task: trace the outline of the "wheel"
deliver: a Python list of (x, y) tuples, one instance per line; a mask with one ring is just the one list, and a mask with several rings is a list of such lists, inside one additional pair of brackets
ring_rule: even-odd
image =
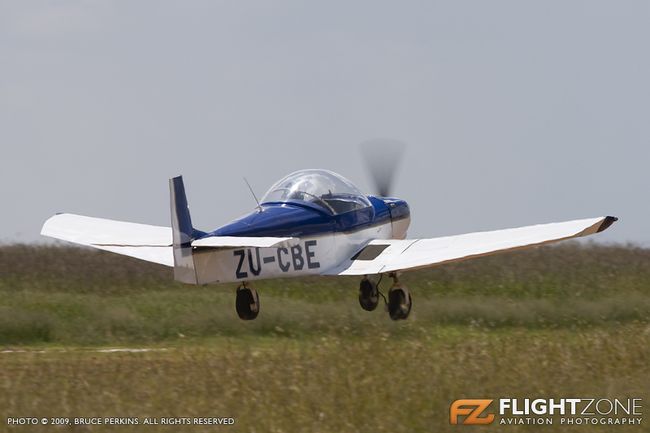
[(362, 308), (367, 311), (371, 311), (375, 310), (378, 304), (379, 299), (379, 295), (377, 287), (375, 283), (364, 277), (360, 284), (359, 293), (359, 302)]
[(246, 287), (238, 287), (236, 295), (236, 311), (241, 320), (253, 320), (258, 316), (260, 304), (259, 303), (259, 297), (255, 289)]
[(409, 316), (412, 304), (412, 300), (409, 292), (404, 286), (393, 286), (388, 293), (388, 310), (391, 320), (404, 320)]

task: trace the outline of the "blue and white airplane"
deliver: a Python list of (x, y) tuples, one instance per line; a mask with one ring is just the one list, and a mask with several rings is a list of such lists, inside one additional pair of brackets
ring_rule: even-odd
[[(609, 216), (428, 239), (406, 239), (411, 215), (405, 200), (364, 194), (347, 179), (331, 171), (316, 169), (296, 171), (283, 178), (271, 187), (253, 211), (234, 221), (209, 232), (198, 230), (192, 225), (183, 182), (181, 176), (170, 179), (171, 213), (171, 227), (162, 227), (68, 214), (58, 214), (45, 221), (41, 234), (47, 236), (172, 267), (176, 281), (191, 284), (239, 282), (236, 297), (236, 311), (242, 320), (256, 319), (260, 309), (259, 296), (250, 283), (256, 280), (314, 275), (360, 275), (359, 302), (363, 309), (371, 311), (377, 307), (381, 295), (393, 320), (407, 319), (412, 303), (409, 291), (399, 282), (398, 275), (402, 272), (594, 234), (608, 228), (617, 218)], [(376, 283), (368, 277), (386, 275), (393, 280), (387, 298), (380, 293)]]

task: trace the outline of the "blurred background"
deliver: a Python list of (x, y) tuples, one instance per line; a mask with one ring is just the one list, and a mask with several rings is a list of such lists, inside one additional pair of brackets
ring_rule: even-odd
[(260, 1), (120, 2), (98, 1), (0, 1), (0, 130), (4, 162), (0, 177), (0, 191), (6, 203), (0, 237), (3, 242), (43, 241), (38, 234), (43, 220), (61, 211), (168, 226), (168, 177), (184, 174), (194, 220), (198, 228), (212, 229), (250, 210), (255, 204), (241, 177), (246, 176), (259, 196), (286, 173), (302, 168), (326, 168), (338, 171), (369, 192), (372, 186), (357, 145), (368, 138), (398, 138), (409, 145), (396, 180), (394, 194), (410, 202), (414, 215), (410, 236), (433, 236), (613, 214), (622, 221), (598, 240), (650, 244), (646, 223), (650, 209), (647, 193), (650, 150), (650, 60), (646, 44), (650, 38), (650, 6), (646, 1), (580, 1), (338, 2)]
[[(0, 142), (2, 146), (0, 263), (0, 430), (9, 416), (235, 417), (234, 432), (458, 432), (449, 422), (449, 405), (458, 398), (639, 398), (650, 399), (650, 234), (647, 228), (650, 148), (650, 3), (643, 1), (411, 1), (401, 2), (197, 1), (0, 1)], [(404, 274), (415, 303), (408, 321), (392, 322), (381, 307), (369, 314), (357, 304), (358, 278), (312, 278), (258, 282), (262, 314), (253, 322), (239, 321), (234, 310), (234, 285), (187, 286), (173, 281), (170, 269), (119, 256), (49, 242), (38, 235), (43, 222), (56, 211), (168, 226), (168, 177), (183, 173), (196, 228), (213, 229), (256, 206), (242, 178), (246, 176), (258, 196), (283, 175), (301, 168), (326, 168), (339, 172), (370, 193), (374, 188), (358, 143), (377, 138), (407, 142), (392, 192), (412, 205), (411, 237), (429, 237), (612, 214), (621, 221), (590, 240), (503, 254)], [(612, 432), (609, 425), (555, 426), (544, 431)], [(120, 426), (119, 432), (177, 432), (179, 426)], [(6, 426), (11, 432), (53, 432), (42, 426)], [(76, 427), (71, 432), (115, 432), (114, 426)], [(510, 433), (538, 430), (536, 425), (504, 427)], [(215, 427), (184, 426), (182, 431), (211, 432)], [(619, 427), (616, 431), (643, 431), (644, 426)]]

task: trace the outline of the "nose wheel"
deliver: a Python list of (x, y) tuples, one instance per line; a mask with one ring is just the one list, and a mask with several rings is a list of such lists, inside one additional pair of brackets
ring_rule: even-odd
[(406, 287), (400, 284), (395, 273), (390, 273), (389, 277), (393, 279), (393, 284), (388, 293), (388, 297), (384, 296), (379, 290), (379, 286), (382, 276), (376, 284), (366, 277), (361, 281), (359, 291), (359, 302), (362, 308), (367, 311), (371, 311), (375, 310), (379, 302), (379, 295), (383, 298), (389, 315), (392, 320), (403, 320), (409, 317), (412, 305), (412, 299), (410, 293)]
[(377, 284), (365, 277), (360, 283), (359, 296), (359, 302), (362, 308), (366, 311), (371, 311), (375, 310), (378, 304), (379, 300), (379, 293), (378, 289)]
[(241, 320), (253, 320), (258, 316), (260, 307), (258, 292), (253, 288), (243, 285), (237, 288), (236, 297), (236, 311)]

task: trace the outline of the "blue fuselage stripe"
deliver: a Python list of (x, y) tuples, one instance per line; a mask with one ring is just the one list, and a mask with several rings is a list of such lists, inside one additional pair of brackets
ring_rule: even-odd
[(262, 204), (262, 211), (254, 211), (238, 219), (207, 234), (209, 236), (256, 236), (299, 237), (320, 235), (330, 233), (351, 232), (367, 228), (376, 225), (390, 223), (391, 219), (391, 211), (389, 205), (395, 208), (395, 203), (404, 203), (401, 206), (400, 217), (408, 216), (408, 207), (404, 201), (394, 199), (388, 204), (383, 200), (369, 195), (372, 206), (336, 215), (329, 214), (321, 209), (300, 203), (268, 203)]

